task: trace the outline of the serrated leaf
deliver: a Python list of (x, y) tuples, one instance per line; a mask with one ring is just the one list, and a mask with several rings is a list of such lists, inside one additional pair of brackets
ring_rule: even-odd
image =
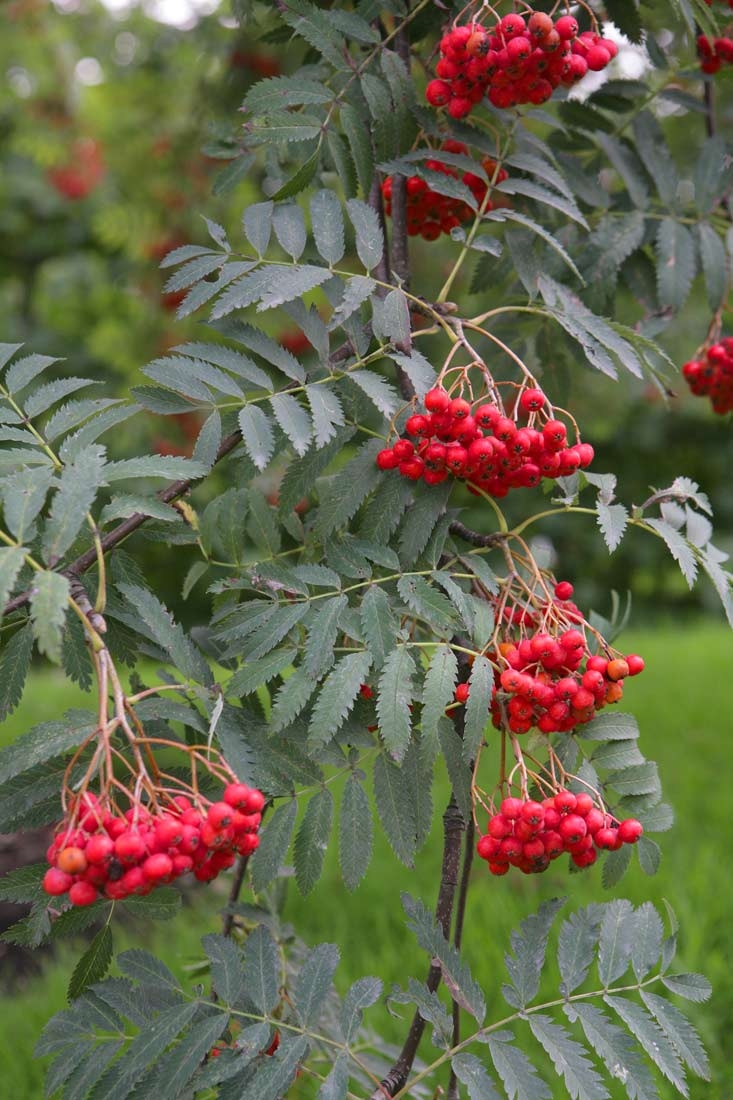
[(607, 547), (610, 554), (616, 549), (622, 538), (628, 522), (628, 511), (622, 504), (605, 504), (599, 500), (596, 505), (597, 521)]
[(725, 143), (719, 134), (708, 137), (695, 159), (694, 173), (695, 203), (698, 211), (703, 214), (708, 214), (716, 208), (725, 192), (730, 189), (731, 179), (731, 171), (730, 160)]
[(291, 257), (295, 262), (299, 259), (306, 245), (307, 237), (303, 214), (299, 206), (294, 203), (282, 203), (275, 205), (273, 212), (273, 227), (278, 241), (282, 247)]
[(380, 340), (388, 341), (398, 347), (409, 347), (411, 336), (411, 327), (409, 307), (405, 294), (399, 288), (389, 292), (384, 298), (376, 297), (372, 299), (372, 328), (375, 336)]
[(273, 704), (271, 719), (271, 727), (274, 733), (285, 729), (304, 708), (316, 689), (317, 685), (317, 679), (311, 675), (305, 667), (301, 666), (279, 688)]
[(637, 720), (633, 715), (620, 712), (605, 712), (596, 716), (592, 721), (580, 727), (580, 733), (583, 738), (595, 741), (613, 741), (639, 739), (639, 729)]
[[(209, 961), (212, 982), (218, 998), (226, 1005), (233, 1005), (241, 995), (245, 985), (242, 953), (234, 940), (224, 935), (210, 934), (203, 937), (202, 945)], [(247, 988), (249, 993), (249, 976), (248, 974)]]
[(695, 243), (690, 231), (683, 225), (671, 218), (666, 218), (660, 222), (656, 239), (657, 271), (657, 284), (660, 304), (678, 309), (683, 306), (688, 297), (697, 268)]
[(302, 297), (332, 277), (328, 268), (302, 264), (290, 268), (282, 267), (270, 269), (267, 283), (259, 296), (258, 312), (265, 311)]
[(366, 680), (371, 663), (371, 658), (368, 652), (358, 651), (341, 657), (325, 680), (314, 705), (308, 732), (309, 745), (318, 746), (327, 744), (341, 727), (355, 704), (361, 686)]
[(409, 745), (411, 736), (411, 718), (410, 705), (414, 696), (412, 680), (416, 672), (415, 662), (406, 646), (397, 646), (386, 659), (379, 680), (377, 706), (380, 736), (386, 748), (394, 760), (399, 762), (403, 759)]
[(646, 902), (636, 910), (633, 920), (634, 928), (631, 955), (632, 966), (637, 979), (641, 981), (657, 963), (661, 956), (664, 931), (662, 920), (651, 902)]
[[(53, 470), (46, 467), (24, 468), (4, 480), (1, 492), (3, 504), (4, 523), (16, 540), (21, 541), (43, 507), (54, 477)], [(3, 606), (7, 597), (3, 595), (2, 568), (0, 564), (0, 610)]]
[(598, 971), (600, 979), (606, 989), (627, 970), (630, 962), (635, 926), (634, 912), (630, 902), (625, 899), (619, 899), (605, 904), (600, 929), (598, 960)]
[(474, 759), (482, 742), (484, 730), (488, 720), (494, 678), (492, 665), (484, 655), (478, 655), (473, 662), (469, 680), (469, 696), (465, 706), (463, 755), (467, 762)]
[(174, 1038), (191, 1023), (198, 1007), (195, 1001), (184, 1005), (176, 1005), (162, 1010), (148, 1027), (134, 1038), (124, 1053), (94, 1086), (90, 1094), (90, 1100), (125, 1100), (148, 1066), (159, 1057)]
[(723, 302), (726, 292), (726, 274), (727, 262), (724, 245), (719, 235), (708, 223), (702, 222), (697, 227), (698, 240), (708, 302), (712, 311), (717, 311)]
[(333, 976), (340, 960), (338, 946), (330, 943), (321, 943), (310, 951), (300, 967), (293, 992), (294, 1005), (300, 1020), (305, 1027), (313, 1027), (317, 1024), (331, 988)]
[(113, 944), (112, 933), (109, 924), (105, 924), (96, 935), (87, 949), (77, 963), (71, 976), (68, 987), (67, 996), (69, 1001), (75, 1000), (89, 986), (102, 979), (105, 975), (112, 960)]
[(647, 1055), (674, 1086), (685, 1098), (690, 1094), (686, 1083), (684, 1070), (674, 1048), (662, 1030), (644, 1008), (625, 998), (610, 996), (605, 996), (604, 1000), (618, 1015), (640, 1044)]
[(398, 406), (399, 398), (397, 393), (393, 386), (384, 380), (380, 375), (373, 371), (357, 370), (350, 371), (347, 377), (364, 392), (377, 409), (386, 416), (392, 416)]
[(11, 593), (17, 577), (23, 565), (26, 547), (0, 547), (0, 620), (2, 616), (2, 612)]
[(331, 828), (333, 812), (333, 797), (329, 789), (324, 787), (311, 797), (296, 836), (293, 851), (296, 881), (301, 894), (306, 895), (313, 889), (321, 874)]
[(389, 1001), (401, 1004), (415, 1004), (421, 1017), (432, 1025), (434, 1029), (433, 1038), (434, 1045), (442, 1045), (447, 1048), (451, 1045), (452, 1037), (452, 1021), (443, 1003), (435, 990), (431, 990), (411, 976), (408, 980), (408, 988), (405, 993), (394, 987), (389, 997)]
[(470, 1100), (500, 1100), (499, 1095), (483, 1064), (478, 1057), (467, 1052), (463, 1052), (453, 1056), (451, 1060), (451, 1067), (457, 1079), (467, 1086)]
[[(522, 212), (511, 209), (503, 209), (490, 213), (489, 220), (501, 223), (508, 221), (516, 223), (529, 230), (548, 244), (570, 269), (577, 278), (583, 283), (582, 277), (574, 261), (562, 244), (543, 226)], [(485, 238), (486, 246), (498, 244), (491, 238)], [(474, 240), (473, 247), (477, 247), (481, 237)], [(494, 254), (499, 254), (493, 249)], [(484, 250), (489, 251), (488, 246)]]
[(382, 475), (376, 465), (376, 454), (380, 447), (380, 440), (373, 440), (364, 444), (357, 453), (340, 471), (336, 478), (330, 480), (321, 492), (321, 502), (315, 522), (316, 533), (322, 538), (326, 537), (352, 518), (371, 491), (379, 482)]
[(413, 809), (402, 770), (388, 759), (384, 754), (380, 754), (375, 761), (373, 782), (378, 816), (391, 847), (401, 862), (407, 866), (413, 866), (417, 835)]
[(497, 185), (495, 190), (511, 195), (517, 194), (533, 199), (538, 202), (558, 210), (585, 228), (588, 228), (587, 221), (573, 199), (566, 198), (532, 181), (512, 177)]
[(172, 887), (157, 888), (153, 895), (145, 896), (131, 896), (125, 899), (124, 904), (125, 908), (135, 915), (148, 920), (169, 920), (176, 916), (180, 910), (182, 903), (181, 893)]
[(344, 286), (343, 295), (330, 318), (328, 327), (329, 331), (333, 331), (345, 323), (370, 297), (376, 288), (377, 284), (373, 279), (362, 275), (354, 275), (347, 280)]
[(71, 586), (67, 578), (58, 573), (43, 570), (35, 574), (30, 597), (30, 611), (34, 635), (39, 652), (45, 655), (56, 664), (60, 663), (62, 637)]
[(649, 200), (648, 189), (642, 166), (633, 149), (626, 143), (616, 138), (598, 131), (594, 136), (595, 140), (603, 150), (620, 177), (633, 204), (641, 211), (647, 208)]
[(344, 239), (344, 224), (341, 203), (335, 192), (323, 189), (312, 194), (310, 201), (311, 225), (316, 246), (321, 256), (331, 267), (343, 258), (345, 248)]
[(349, 105), (343, 105), (340, 110), (340, 119), (345, 137), (347, 141), (361, 192), (366, 198), (369, 194), (374, 174), (374, 163), (369, 132), (364, 120), (356, 110)]
[(400, 560), (406, 569), (412, 567), (425, 549), (435, 528), (444, 512), (451, 490), (451, 485), (447, 483), (436, 486), (419, 486), (415, 492), (415, 498), (401, 524), (398, 541)]
[[(246, 209), (243, 216), (243, 227), (248, 240), (259, 256), (263, 256), (267, 249), (270, 240), (272, 225), (272, 217), (274, 206), (272, 201), (250, 204)], [(250, 90), (250, 94), (261, 88), (264, 82), (260, 82)]]
[(652, 1075), (628, 1036), (623, 1029), (612, 1023), (604, 1013), (594, 1005), (578, 1003), (566, 1007), (565, 1011), (571, 1020), (579, 1019), (589, 1045), (602, 1058), (611, 1077), (620, 1079), (630, 1100), (660, 1100)]
[(279, 76), (271, 77), (259, 81), (248, 90), (243, 103), (244, 109), (254, 115), (266, 115), (273, 111), (296, 106), (325, 104), (331, 100), (333, 93), (320, 82), (298, 75), (293, 77)]
[(141, 949), (129, 949), (117, 956), (117, 965), (124, 975), (133, 980), (145, 984), (149, 984), (180, 995), (181, 989), (180, 983), (166, 965), (160, 959), (148, 952)]
[(563, 996), (567, 996), (575, 991), (585, 980), (595, 958), (596, 949), (598, 945), (601, 912), (599, 906), (588, 906), (570, 915), (561, 925), (558, 943), (558, 961), (561, 979), (560, 989)]
[(74, 460), (62, 470), (58, 492), (54, 495), (42, 542), (45, 560), (50, 566), (59, 560), (74, 541), (96, 497), (98, 489), (105, 484), (105, 448), (93, 444), (77, 454)]
[(112, 1040), (105, 1044), (95, 1046), (80, 1062), (72, 1074), (67, 1078), (64, 1088), (64, 1100), (85, 1100), (89, 1093), (89, 1089), (101, 1076), (124, 1044), (122, 1040)]
[(407, 920), (407, 925), (415, 935), (421, 947), (437, 960), (440, 965), (443, 980), (453, 1000), (469, 1013), (481, 1024), (485, 1018), (486, 1006), (482, 991), (474, 979), (466, 963), (462, 960), (456, 947), (446, 940), (440, 927), (433, 916), (422, 903), (403, 893), (401, 897)]
[(258, 894), (266, 889), (276, 877), (284, 861), (292, 836), (297, 815), (297, 803), (295, 799), (290, 799), (275, 810), (260, 835), (260, 843), (250, 861), (253, 888)]
[(434, 386), (437, 376), (435, 370), (429, 362), (416, 348), (412, 348), (409, 355), (391, 351), (388, 356), (397, 363), (405, 373), (412, 384), (418, 399), (422, 400), (428, 390)]
[(310, 385), (305, 388), (313, 420), (313, 432), (317, 447), (322, 447), (336, 436), (338, 427), (342, 427), (346, 421), (342, 407), (336, 392), (326, 385)]
[(514, 1007), (523, 1007), (535, 997), (539, 988), (539, 983), (544, 964), (549, 933), (558, 911), (564, 905), (564, 899), (554, 899), (543, 903), (536, 913), (524, 919), (511, 934), (510, 944), (514, 955), (505, 954), (504, 959), (512, 985), (510, 990), (504, 987), (504, 997)]
[(348, 1063), (348, 1057), (344, 1054), (340, 1054), (334, 1063), (328, 1075), (324, 1080), (318, 1093), (317, 1100), (346, 1100), (349, 1076)]
[(269, 653), (284, 640), (307, 613), (309, 608), (307, 603), (293, 603), (278, 607), (269, 619), (237, 649), (244, 660), (254, 660), (265, 656)]
[(366, 203), (356, 199), (351, 199), (346, 202), (347, 213), (356, 233), (356, 247), (359, 258), (367, 271), (370, 271), (379, 264), (384, 254), (385, 242), (378, 216)]
[(152, 1073), (147, 1075), (145, 1079), (146, 1089), (138, 1085), (133, 1094), (135, 1100), (179, 1100), (189, 1082), (229, 1023), (229, 1015), (224, 1012), (217, 1012), (207, 1018), (197, 1020), (195, 1028), (182, 1039), (157, 1062)]
[(107, 482), (150, 477), (161, 478), (166, 480), (195, 479), (204, 476), (208, 471), (202, 464), (186, 458), (176, 457), (151, 456), (146, 458), (136, 458), (108, 463), (105, 469), (105, 478)]
[(424, 619), (432, 626), (436, 633), (452, 635), (459, 625), (450, 602), (436, 587), (432, 585), (422, 576), (404, 573), (397, 583), (398, 592), (409, 608), (418, 616)]
[(651, 876), (657, 873), (661, 862), (661, 850), (658, 844), (649, 838), (644, 836), (640, 837), (636, 847), (639, 864), (644, 873)]
[(560, 1025), (554, 1023), (550, 1017), (543, 1014), (531, 1015), (528, 1021), (531, 1031), (551, 1059), (558, 1074), (563, 1077), (571, 1100), (607, 1100), (609, 1094), (589, 1059), (583, 1046), (571, 1038), (567, 1031)]
[(269, 142), (303, 142), (319, 137), (322, 130), (322, 121), (317, 115), (308, 113), (293, 113), (284, 111), (270, 113), (266, 121), (256, 122), (251, 125), (250, 132), (253, 138), (261, 138)]
[(357, 1035), (361, 1026), (364, 1009), (376, 1003), (382, 992), (382, 980), (375, 977), (363, 977), (354, 982), (345, 995), (341, 1013), (341, 1026), (347, 1045), (353, 1042)]
[(551, 1100), (551, 1094), (546, 1084), (537, 1075), (537, 1071), (524, 1052), (513, 1044), (514, 1037), (510, 1032), (501, 1031), (486, 1035), (490, 1053), (497, 1072), (506, 1090), (509, 1100)]
[(357, 889), (369, 866), (372, 856), (373, 830), (371, 808), (368, 797), (358, 779), (352, 774), (343, 790), (339, 826), (339, 864), (344, 885), (350, 892)]
[(270, 403), (279, 425), (292, 444), (295, 451), (301, 457), (307, 452), (312, 436), (312, 424), (307, 413), (293, 395), (284, 393), (279, 393), (270, 398)]
[(616, 851), (609, 852), (604, 861), (602, 875), (602, 882), (605, 889), (609, 889), (613, 886), (617, 884), (626, 872), (629, 866), (631, 858), (631, 850), (630, 846), (625, 846)]
[(708, 1000), (712, 994), (711, 984), (705, 976), (697, 973), (684, 973), (673, 975), (666, 975), (662, 977), (663, 984), (671, 991), (693, 1002), (700, 1003)]
[(367, 588), (360, 607), (360, 620), (375, 669), (381, 668), (388, 653), (393, 647), (397, 624), (392, 612), (389, 598), (381, 587), (374, 585)]
[(244, 947), (246, 986), (247, 996), (263, 1015), (271, 1014), (280, 1001), (279, 985), (279, 961), (278, 948), (269, 929), (263, 924), (259, 924), (247, 937)]
[(339, 629), (339, 618), (342, 612), (348, 605), (348, 598), (344, 595), (324, 600), (316, 608), (314, 615), (309, 621), (308, 636), (305, 655), (305, 667), (311, 676), (318, 678), (331, 667), (333, 660), (333, 652)]
[(238, 415), (239, 424), (244, 445), (258, 470), (266, 469), (274, 450), (275, 440), (270, 420), (258, 405), (249, 404), (241, 408)]
[(200, 652), (187, 636), (180, 624), (175, 622), (172, 615), (153, 593), (137, 585), (121, 583), (116, 586), (142, 620), (153, 641), (169, 654), (172, 661), (184, 675), (204, 684), (210, 684), (212, 680), (210, 669)]
[(455, 687), (458, 675), (458, 665), (456, 656), (448, 644), (441, 644), (433, 652), (423, 685), (421, 722), (422, 736), (420, 745), (421, 751), (428, 759), (433, 760), (437, 754), (439, 748), (438, 733), (438, 724), (444, 714), (446, 706), (453, 702)]

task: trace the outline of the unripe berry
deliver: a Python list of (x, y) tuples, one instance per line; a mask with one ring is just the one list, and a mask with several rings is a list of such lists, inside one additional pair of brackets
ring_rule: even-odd
[(87, 858), (83, 850), (77, 847), (66, 847), (60, 851), (56, 857), (56, 865), (59, 870), (70, 875), (81, 874), (87, 867)]
[(614, 659), (609, 662), (606, 671), (606, 677), (613, 682), (621, 680), (629, 675), (629, 667), (625, 659)]

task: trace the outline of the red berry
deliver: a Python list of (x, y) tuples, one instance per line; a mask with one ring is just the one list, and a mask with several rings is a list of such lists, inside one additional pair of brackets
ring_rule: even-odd
[(69, 899), (74, 906), (84, 906), (89, 905), (96, 901), (99, 895), (97, 889), (89, 883), (81, 881), (77, 881), (69, 888)]
[(556, 22), (554, 28), (560, 38), (567, 41), (575, 38), (578, 34), (578, 23), (572, 16), (566, 15), (559, 18)]
[(147, 853), (147, 847), (145, 842), (138, 832), (127, 832), (118, 837), (115, 842), (115, 854), (120, 861), (124, 863), (138, 863)]
[(569, 813), (560, 823), (558, 830), (563, 840), (570, 844), (576, 843), (584, 838), (587, 833), (587, 826), (584, 818), (577, 814)]
[(211, 804), (207, 813), (207, 821), (212, 827), (218, 831), (225, 829), (232, 823), (233, 809), (227, 802), (221, 801)]
[(451, 86), (442, 80), (437, 79), (432, 81), (427, 85), (426, 92), (426, 100), (433, 106), (439, 107), (444, 106), (451, 100)]
[(554, 592), (557, 599), (564, 601), (572, 598), (574, 590), (572, 584), (567, 581), (560, 581), (555, 586)]
[(635, 819), (626, 819), (620, 822), (618, 829), (618, 834), (622, 843), (636, 843), (643, 832), (643, 827), (639, 821)]
[(43, 878), (42, 883), (43, 888), (46, 893), (52, 896), (59, 896), (66, 893), (72, 885), (74, 881), (72, 876), (56, 868), (52, 867), (47, 870)]
[(394, 469), (398, 464), (398, 459), (392, 448), (388, 448), (379, 451), (376, 457), (376, 463), (379, 469), (384, 470)]
[(425, 408), (431, 412), (443, 413), (447, 411), (451, 403), (451, 399), (448, 393), (441, 387), (435, 387), (427, 392), (424, 399)]
[(467, 702), (469, 695), (469, 683), (459, 683), (455, 690), (455, 700), (458, 702), (463, 704)]
[(101, 833), (90, 837), (85, 849), (86, 860), (91, 864), (102, 864), (111, 859), (115, 849), (115, 842), (105, 833)]
[(172, 874), (173, 868), (173, 863), (170, 857), (164, 853), (158, 853), (148, 857), (142, 865), (142, 872), (145, 878), (151, 882), (157, 882), (167, 878)]
[(643, 659), (641, 656), (634, 654), (626, 655), (626, 661), (628, 668), (628, 675), (633, 676), (639, 674), (644, 670), (645, 664)]

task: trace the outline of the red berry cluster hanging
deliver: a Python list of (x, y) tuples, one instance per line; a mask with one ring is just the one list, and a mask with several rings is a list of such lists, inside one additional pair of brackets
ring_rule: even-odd
[(121, 815), (89, 792), (76, 801), (68, 820), (61, 825), (46, 854), (50, 867), (43, 879), (43, 889), (52, 897), (67, 894), (72, 905), (85, 906), (101, 898), (120, 900), (132, 895), (146, 895), (158, 885), (169, 883), (190, 871), (199, 881), (208, 882), (234, 863), (237, 855), (249, 855), (259, 844), (258, 830), (265, 801), (261, 791), (233, 781), (225, 787), (222, 801), (211, 802), (200, 795), (193, 800), (181, 795), (174, 796), (165, 806), (148, 807), (135, 802)]
[(584, 77), (588, 71), (602, 71), (617, 53), (617, 45), (593, 31), (580, 32), (577, 21), (570, 15), (564, 15), (555, 20), (545, 13), (532, 11), (527, 19), (517, 13), (507, 14), (490, 29), (477, 22), (454, 26), (440, 41), (441, 58), (436, 67), (436, 78), (427, 85), (426, 98), (431, 105), (446, 108), (449, 115), (457, 119), (467, 116), (485, 95), (496, 108), (508, 108), (527, 103), (538, 105), (547, 101), (558, 86), (571, 86)]
[(718, 72), (723, 64), (733, 64), (733, 37), (720, 37), (712, 38), (702, 34), (697, 37), (697, 50), (703, 72), (707, 74), (714, 74)]
[[(593, 654), (589, 648), (587, 633), (591, 630), (572, 598), (573, 588), (569, 582), (561, 581), (555, 585), (555, 599), (542, 602), (534, 599), (509, 606), (504, 594), (494, 597), (498, 625), (495, 637), (496, 648), (486, 654), (494, 665), (498, 681), (493, 692), (491, 710), (494, 725), (515, 735), (524, 734), (535, 728), (544, 733), (567, 732), (591, 720), (601, 708), (622, 698), (624, 679), (644, 670), (644, 660), (637, 654), (621, 655), (603, 643), (604, 654)], [(468, 699), (468, 684), (458, 684), (455, 701), (464, 702)], [(594, 642), (600, 639), (591, 633)]]
[(698, 396), (709, 396), (714, 413), (721, 415), (733, 411), (733, 338), (727, 337), (707, 347), (704, 359), (696, 358), (684, 364), (682, 371), (692, 393)]
[(442, 387), (434, 387), (424, 398), (425, 412), (411, 415), (404, 426), (410, 439), (403, 438), (377, 454), (376, 461), (381, 470), (397, 469), (403, 477), (433, 485), (440, 483), (450, 475), (465, 480), (470, 489), (483, 491), (493, 497), (504, 497), (512, 488), (528, 488), (538, 485), (542, 479), (568, 476), (591, 464), (594, 454), (592, 445), (579, 442), (568, 445), (566, 424), (554, 416), (542, 391), (533, 387), (522, 390), (514, 414), (527, 420), (523, 427), (517, 419), (507, 415), (496, 401), (470, 402), (461, 396), (454, 397)]
[(577, 793), (561, 788), (541, 802), (509, 796), (502, 801), (499, 811), (490, 817), (486, 834), (479, 839), (477, 849), (478, 856), (487, 861), (492, 875), (505, 875), (513, 865), (526, 874), (543, 872), (557, 858), (567, 852), (575, 866), (584, 868), (596, 862), (599, 850), (619, 850), (625, 844), (634, 844), (644, 832), (640, 822), (631, 818), (619, 821), (597, 804), (589, 793)]
[[(434, 241), (443, 233), (449, 234), (452, 229), (474, 218), (474, 212), (469, 205), (461, 200), (441, 194), (430, 187), (429, 183), (417, 174), (406, 179), (407, 207), (407, 231), (410, 236), (420, 235), (427, 241)], [(425, 162), (425, 168), (459, 180), (471, 190), (477, 204), (485, 210), (490, 210), (494, 207), (491, 201), (485, 201), (489, 186), (482, 178), (468, 171), (460, 175), (456, 168), (437, 159), (430, 159)], [(487, 157), (482, 162), (482, 166), (491, 179), (496, 174), (495, 182), (499, 183), (507, 178), (507, 172), (503, 168), (496, 172), (496, 162)], [(382, 190), (386, 214), (391, 216), (392, 176), (387, 176), (382, 185)], [(459, 154), (467, 154), (467, 147), (459, 142), (446, 140), (441, 147), (444, 151)]]

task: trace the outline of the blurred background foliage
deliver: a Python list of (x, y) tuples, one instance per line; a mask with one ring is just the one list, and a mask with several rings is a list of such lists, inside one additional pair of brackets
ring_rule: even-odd
[[(1, 9), (6, 31), (0, 37), (0, 331), (4, 341), (26, 342), (30, 350), (66, 357), (60, 370), (100, 378), (109, 394), (124, 395), (143, 380), (140, 368), (176, 345), (201, 336), (201, 317), (175, 318), (183, 293), (165, 293), (166, 273), (158, 265), (169, 250), (183, 243), (209, 243), (202, 213), (222, 224), (237, 241), (242, 210), (272, 184), (267, 167), (240, 156), (245, 136), (236, 112), (252, 82), (301, 65), (304, 48), (268, 37), (268, 5), (247, 4), (249, 17), (240, 26), (218, 0), (147, 0), (147, 9), (130, 0), (6, 0)], [(556, 403), (570, 408), (597, 450), (594, 470), (618, 473), (620, 501), (639, 504), (650, 494), (649, 476), (660, 489), (680, 473), (697, 481), (710, 496), (716, 515), (717, 545), (733, 552), (733, 440), (729, 418), (714, 417), (706, 401), (692, 397), (680, 377), (669, 382), (675, 395), (665, 399), (655, 386), (627, 379), (615, 384), (579, 362), (576, 348), (550, 327), (526, 336), (503, 323), (500, 334), (544, 380)], [(550, 554), (573, 563), (575, 587), (582, 605), (609, 614), (609, 589), (634, 591), (636, 618), (652, 615), (662, 602), (675, 615), (695, 612), (714, 598), (703, 583), (690, 593), (660, 543), (631, 534), (610, 558), (598, 532), (581, 520), (542, 530)], [(200, 422), (195, 414), (164, 418), (148, 412), (131, 420), (115, 443), (124, 452), (190, 453)], [(678, 318), (646, 317), (664, 348), (680, 366), (704, 340), (711, 316), (701, 286)], [(167, 565), (167, 547), (148, 541), (144, 566), (163, 597), (189, 624), (200, 618), (196, 601), (207, 598), (199, 587), (184, 606)], [(416, 282), (438, 276), (452, 244), (413, 242)], [(468, 274), (453, 296), (482, 309), (492, 283)], [(665, 123), (684, 168), (685, 134), (705, 124), (700, 114)], [(286, 320), (274, 320), (269, 330), (302, 354), (309, 345)], [(617, 318), (635, 324), (643, 314), (638, 301), (616, 296)], [(722, 76), (717, 109), (727, 116), (733, 108), (732, 81)], [(681, 76), (680, 88), (699, 92), (698, 73)]]

